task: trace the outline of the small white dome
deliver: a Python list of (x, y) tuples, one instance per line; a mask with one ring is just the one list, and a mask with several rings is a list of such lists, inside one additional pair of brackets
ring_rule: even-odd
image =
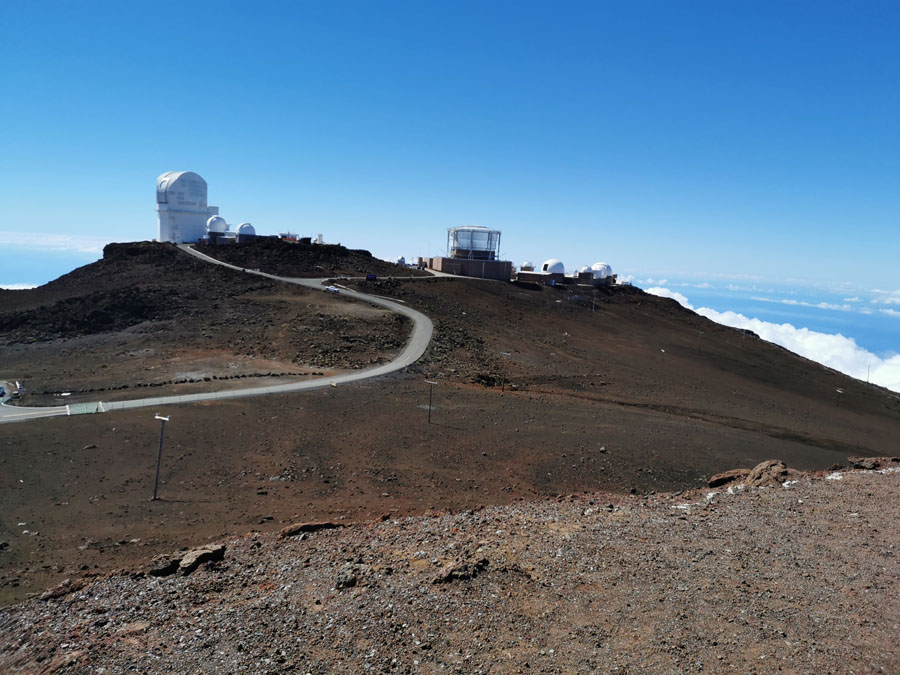
[(226, 232), (228, 225), (226, 221), (223, 217), (217, 215), (210, 217), (207, 221), (206, 228), (208, 233), (220, 234)]
[(596, 262), (591, 268), (595, 279), (600, 279), (612, 276), (613, 272), (611, 267), (607, 263), (603, 262)]
[(521, 263), (521, 268), (529, 268), (533, 269), (533, 263), (530, 261), (525, 261)]
[(552, 274), (565, 274), (565, 269), (564, 265), (559, 259), (549, 259), (542, 264), (540, 272)]
[(580, 270), (579, 272), (581, 273), (585, 273), (590, 272), (592, 271), (590, 267), (586, 266), (583, 266)]
[(244, 236), (255, 236), (255, 228), (248, 221), (239, 225), (237, 229), (237, 234)]

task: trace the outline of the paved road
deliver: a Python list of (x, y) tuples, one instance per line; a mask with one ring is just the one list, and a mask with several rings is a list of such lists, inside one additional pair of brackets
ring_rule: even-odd
[(41, 407), (37, 408), (6, 405), (11, 393), (14, 389), (15, 385), (9, 382), (0, 381), (0, 385), (3, 389), (4, 393), (0, 398), (0, 423), (18, 421), (23, 421), (40, 417), (67, 415), (68, 411), (66, 406), (48, 407)]
[[(90, 413), (97, 413), (145, 407), (169, 405), (304, 391), (343, 384), (376, 377), (397, 371), (417, 361), (427, 349), (433, 333), (433, 324), (427, 316), (400, 303), (389, 299), (370, 295), (343, 288), (340, 295), (353, 298), (399, 313), (411, 319), (413, 326), (409, 340), (399, 355), (391, 362), (370, 368), (335, 376), (306, 381), (267, 386), (192, 394), (155, 397), (113, 402), (94, 402), (44, 408), (29, 408), (0, 405), (0, 423), (22, 421), (53, 416)], [(243, 273), (247, 273), (323, 291), (323, 279), (291, 278), (245, 269), (216, 260), (186, 245), (180, 245), (181, 250), (209, 263), (221, 265)]]

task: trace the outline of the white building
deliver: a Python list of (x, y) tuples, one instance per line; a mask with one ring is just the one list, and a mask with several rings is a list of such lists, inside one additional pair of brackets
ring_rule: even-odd
[(218, 215), (218, 207), (207, 205), (207, 183), (201, 176), (192, 172), (167, 172), (158, 177), (156, 185), (156, 195), (159, 231), (158, 240), (162, 242), (189, 243), (197, 242), (207, 234), (207, 223), (212, 216)]

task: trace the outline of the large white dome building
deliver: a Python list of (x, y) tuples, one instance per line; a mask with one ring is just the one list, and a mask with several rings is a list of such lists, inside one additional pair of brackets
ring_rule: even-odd
[(159, 232), (158, 241), (172, 243), (197, 242), (207, 234), (207, 224), (211, 216), (218, 215), (218, 208), (207, 206), (207, 182), (195, 172), (184, 172), (167, 172), (158, 177), (156, 183), (156, 196)]

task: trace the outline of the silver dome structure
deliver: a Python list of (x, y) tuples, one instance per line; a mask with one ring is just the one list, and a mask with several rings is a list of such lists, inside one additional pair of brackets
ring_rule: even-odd
[(611, 266), (604, 262), (596, 262), (591, 266), (591, 270), (595, 279), (604, 279), (613, 275)]
[(559, 259), (547, 259), (541, 266), (540, 272), (548, 274), (565, 274), (565, 269), (564, 265)]
[(223, 217), (217, 215), (211, 217), (207, 220), (206, 229), (208, 234), (214, 234), (216, 235), (225, 233), (228, 229), (228, 225), (226, 221)]

